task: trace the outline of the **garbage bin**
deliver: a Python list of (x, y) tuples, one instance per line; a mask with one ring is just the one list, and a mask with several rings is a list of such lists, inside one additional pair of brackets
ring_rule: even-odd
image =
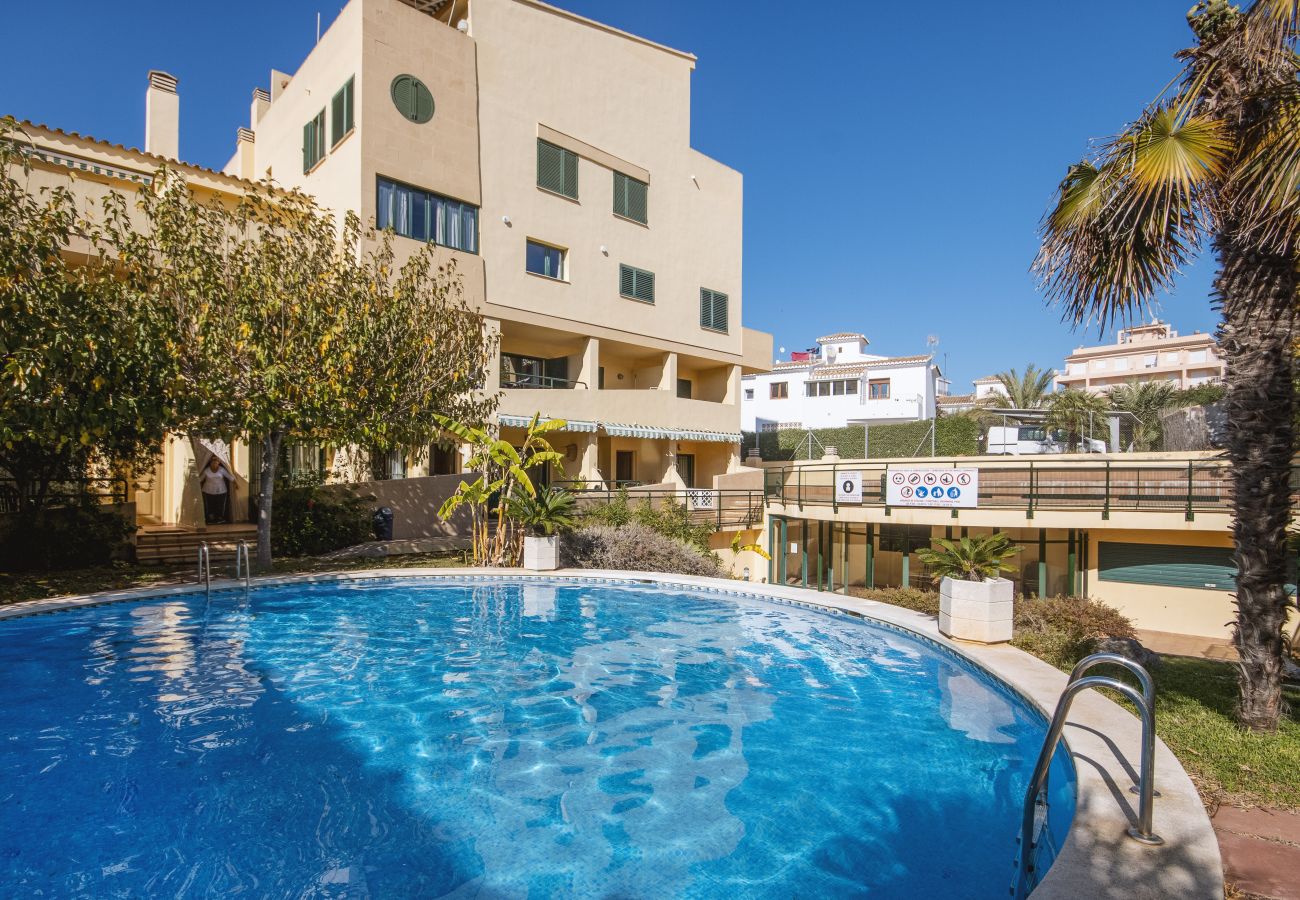
[(376, 539), (382, 541), (393, 540), (393, 510), (386, 506), (378, 509), (373, 516), (373, 526)]

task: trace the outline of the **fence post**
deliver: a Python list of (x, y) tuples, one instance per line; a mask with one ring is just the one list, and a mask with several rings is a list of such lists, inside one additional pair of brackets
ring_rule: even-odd
[(1187, 489), (1185, 519), (1190, 522), (1194, 520), (1193, 501), (1193, 491), (1194, 481), (1193, 462), (1189, 461), (1187, 475)]
[(1108, 459), (1105, 463), (1105, 488), (1103, 509), (1102, 516), (1102, 520), (1108, 520), (1110, 516), (1111, 480), (1111, 463)]
[(1036, 494), (1036, 485), (1034, 464), (1031, 460), (1029, 464), (1029, 489), (1027, 513), (1027, 519), (1034, 519), (1034, 502)]
[(798, 505), (799, 510), (803, 511), (803, 467), (797, 467), (798, 477), (797, 491)]
[(833, 464), (832, 467), (832, 504), (833, 512), (838, 513), (838, 488), (837, 465)]

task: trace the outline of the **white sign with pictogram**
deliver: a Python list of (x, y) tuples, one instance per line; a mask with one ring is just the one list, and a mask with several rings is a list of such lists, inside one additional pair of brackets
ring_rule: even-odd
[(978, 504), (978, 468), (913, 468), (909, 469), (891, 469), (886, 479), (886, 505), (893, 506), (960, 508), (976, 508)]
[(862, 504), (862, 471), (842, 471), (836, 473), (835, 500), (837, 504)]

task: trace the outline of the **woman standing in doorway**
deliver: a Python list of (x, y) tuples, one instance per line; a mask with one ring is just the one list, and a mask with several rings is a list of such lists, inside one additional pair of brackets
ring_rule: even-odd
[(229, 521), (229, 485), (236, 479), (225, 464), (217, 455), (213, 454), (199, 475), (204, 504), (205, 523), (210, 525)]

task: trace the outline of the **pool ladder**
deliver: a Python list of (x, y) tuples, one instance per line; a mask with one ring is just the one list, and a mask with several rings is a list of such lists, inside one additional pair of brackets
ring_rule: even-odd
[[(236, 545), (235, 566), (235, 576), (237, 580), (242, 579), (244, 590), (244, 599), (248, 599), (251, 586), (251, 564), (247, 542), (241, 539)], [(198, 546), (198, 566), (197, 579), (205, 585), (205, 598), (210, 601), (211, 589), (211, 570), (210, 549), (208, 541), (201, 541)]]
[[(1142, 725), (1141, 757), (1138, 784), (1129, 790), (1139, 794), (1138, 823), (1126, 830), (1130, 837), (1143, 844), (1158, 845), (1164, 842), (1152, 829), (1154, 797), (1158, 795), (1154, 788), (1155, 712), (1154, 686), (1150, 674), (1139, 664), (1116, 653), (1097, 653), (1084, 658), (1073, 669), (1056, 707), (1046, 739), (1039, 756), (1024, 800), (1020, 847), (1019, 873), (1016, 896), (1023, 897), (1028, 893), (1035, 870), (1035, 855), (1042, 833), (1047, 827), (1047, 781), (1051, 763), (1075, 696), (1086, 690), (1103, 687), (1117, 691), (1132, 702), (1139, 711)], [(1088, 670), (1103, 664), (1116, 665), (1134, 673), (1141, 687), (1140, 693), (1130, 685), (1112, 676), (1084, 676)]]

